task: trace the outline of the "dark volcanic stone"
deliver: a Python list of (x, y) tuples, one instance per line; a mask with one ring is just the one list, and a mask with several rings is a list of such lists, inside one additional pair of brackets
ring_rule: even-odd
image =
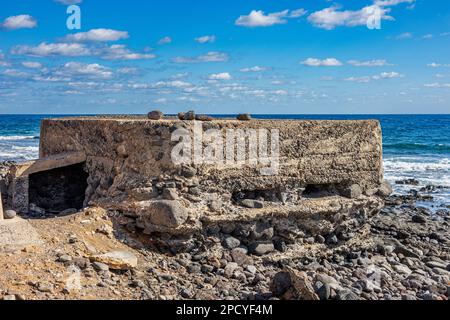
[(339, 300), (360, 300), (360, 298), (356, 294), (349, 290), (342, 290), (338, 293), (337, 298)]
[(336, 235), (329, 235), (326, 240), (326, 243), (332, 245), (336, 245), (338, 243), (338, 239), (337, 239)]
[(320, 300), (327, 300), (330, 298), (331, 294), (331, 289), (329, 285), (327, 284), (322, 284), (316, 291), (317, 295), (319, 296)]
[(412, 217), (412, 221), (415, 223), (421, 224), (425, 224), (427, 220), (426, 219), (426, 218), (420, 215), (416, 215)]
[(181, 171), (181, 175), (186, 178), (192, 178), (197, 174), (197, 170), (195, 168), (188, 166), (183, 166)]
[(207, 122), (215, 120), (213, 118), (213, 117), (206, 115), (196, 115), (195, 119), (198, 121), (202, 121)]
[(184, 120), (186, 120), (190, 121), (195, 120), (196, 116), (195, 118), (195, 112), (193, 111), (187, 111), (189, 112), (185, 113), (184, 118)]
[(183, 224), (188, 218), (188, 214), (185, 208), (176, 201), (163, 200), (159, 200), (152, 203), (148, 211), (148, 218), (151, 223), (158, 226), (163, 226), (171, 228), (175, 228)]
[(274, 277), (271, 283), (270, 288), (270, 289), (274, 296), (279, 297), (283, 295), (291, 286), (292, 285), (291, 280), (290, 274), (287, 272), (278, 272)]
[(164, 115), (161, 111), (157, 110), (155, 110), (148, 113), (148, 118), (151, 120), (159, 120), (163, 118), (164, 116)]
[(286, 241), (280, 240), (275, 240), (274, 242), (274, 246), (277, 251), (282, 252), (286, 252), (287, 250), (287, 246), (285, 242)]
[(386, 181), (384, 181), (380, 187), (379, 187), (377, 191), (377, 195), (384, 198), (390, 196), (393, 192), (393, 190), (390, 184)]
[(241, 205), (248, 208), (262, 208), (264, 207), (264, 203), (263, 201), (248, 199), (246, 199), (241, 201)]
[(396, 181), (394, 182), (398, 185), (410, 185), (417, 186), (421, 183), (418, 180), (414, 179), (407, 179), (403, 180)]
[(244, 121), (250, 121), (252, 119), (250, 114), (240, 114), (237, 116), (237, 120)]

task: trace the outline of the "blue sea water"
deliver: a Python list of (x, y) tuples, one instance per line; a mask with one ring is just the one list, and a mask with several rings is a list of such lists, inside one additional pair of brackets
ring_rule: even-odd
[[(380, 121), (383, 132), (384, 164), (386, 179), (395, 185), (396, 191), (400, 193), (407, 193), (412, 186), (399, 186), (393, 183), (397, 180), (413, 178), (418, 179), (422, 186), (431, 185), (450, 187), (450, 115), (254, 115), (253, 118), (272, 119), (308, 119), (317, 120), (376, 119)], [(0, 115), (0, 161), (23, 161), (38, 157), (40, 121), (44, 118), (60, 117), (56, 115)], [(438, 190), (434, 195), (438, 203), (450, 204), (450, 188)]]

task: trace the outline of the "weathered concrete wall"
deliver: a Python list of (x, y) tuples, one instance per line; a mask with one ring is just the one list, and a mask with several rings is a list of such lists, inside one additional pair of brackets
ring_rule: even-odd
[[(40, 156), (45, 157), (70, 152), (81, 152), (86, 155), (85, 167), (89, 174), (85, 205), (96, 205), (121, 212), (125, 218), (124, 222), (130, 230), (139, 229), (148, 234), (168, 234), (177, 238), (240, 224), (243, 229), (241, 240), (245, 242), (253, 229), (263, 225), (272, 230), (268, 239), (285, 238), (289, 235), (289, 242), (303, 234), (329, 234), (336, 232), (343, 235), (360, 226), (381, 208), (382, 200), (375, 195), (382, 193), (382, 140), (380, 124), (376, 121), (241, 121), (220, 119), (209, 122), (182, 121), (173, 119), (154, 121), (142, 118), (70, 118), (47, 120), (42, 122)], [(244, 166), (228, 165), (223, 163), (175, 165), (171, 157), (172, 150), (179, 143), (171, 140), (174, 131), (183, 127), (190, 135), (199, 124), (204, 131), (218, 128), (218, 136), (226, 137), (229, 129), (258, 129), (279, 130), (279, 170), (277, 175), (261, 176), (261, 165), (253, 166), (248, 163)]]
[[(214, 128), (222, 130), (224, 137), (226, 129), (237, 129), (258, 128), (278, 129), (280, 133), (280, 167), (279, 174), (274, 176), (261, 176), (256, 168), (247, 167), (241, 168), (213, 165), (201, 165), (196, 168), (199, 181), (199, 188), (209, 192), (216, 192), (225, 189), (229, 191), (274, 189), (289, 186), (304, 187), (308, 185), (347, 185), (358, 184), (365, 190), (378, 187), (382, 180), (382, 139), (380, 126), (377, 121), (273, 121), (266, 120), (245, 122), (232, 120), (217, 120), (203, 123), (204, 130)], [(171, 133), (178, 128), (183, 127), (192, 132), (193, 128), (193, 121), (165, 120), (157, 121), (135, 118), (63, 118), (65, 119), (44, 120), (42, 124), (40, 156), (44, 157), (66, 152), (81, 151), (85, 153), (87, 158), (87, 165), (90, 175), (87, 196), (89, 200), (120, 196), (134, 189), (153, 186), (153, 180), (167, 180), (180, 174), (180, 167), (173, 164), (171, 160), (171, 150), (178, 142), (171, 142)]]

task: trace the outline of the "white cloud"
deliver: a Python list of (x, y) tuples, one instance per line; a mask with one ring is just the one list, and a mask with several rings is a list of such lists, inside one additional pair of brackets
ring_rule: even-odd
[(108, 68), (104, 66), (97, 64), (86, 64), (75, 62), (67, 62), (57, 74), (65, 75), (78, 76), (86, 76), (90, 78), (99, 78), (108, 79), (113, 76), (113, 72)]
[(404, 3), (412, 4), (417, 0), (378, 0), (373, 4), (380, 6), (396, 6), (396, 5)]
[(70, 81), (71, 79), (70, 77), (66, 77), (53, 75), (38, 75), (33, 77), (33, 80), (39, 82), (57, 82)]
[(308, 17), (308, 21), (317, 27), (322, 28), (327, 30), (331, 30), (337, 27), (342, 26), (352, 27), (359, 26), (365, 26), (374, 13), (378, 11), (380, 14), (380, 18), (384, 20), (393, 20), (393, 18), (387, 15), (390, 10), (373, 5), (370, 6), (367, 6), (359, 10), (353, 11), (349, 10), (339, 11), (340, 7), (334, 6), (315, 12)]
[(178, 88), (182, 88), (191, 87), (192, 85), (191, 83), (183, 81), (177, 80), (173, 81), (160, 81), (155, 84), (155, 87), (167, 87)]
[(28, 74), (24, 72), (19, 71), (15, 69), (8, 69), (0, 73), (0, 75), (3, 75), (11, 77), (19, 78), (23, 78), (28, 76)]
[(362, 77), (351, 77), (344, 79), (346, 81), (362, 83), (366, 83), (370, 82), (371, 78), (368, 76), (364, 76)]
[(298, 18), (303, 16), (306, 15), (307, 11), (304, 9), (295, 9), (297, 10), (292, 10), (289, 15), (289, 18)]
[(28, 61), (24, 61), (26, 62), (22, 62), (22, 66), (23, 66), (27, 68), (34, 69), (38, 69), (42, 68), (42, 64), (38, 62)]
[(11, 16), (5, 19), (5, 21), (0, 25), (4, 28), (8, 30), (29, 29), (31, 29), (37, 27), (37, 21), (32, 16), (28, 15), (18, 15), (16, 16)]
[(396, 40), (404, 40), (411, 39), (413, 38), (413, 34), (409, 32), (404, 32), (406, 33), (403, 33), (395, 37)]
[(371, 5), (366, 6), (358, 10), (339, 10), (342, 8), (337, 5), (314, 12), (308, 17), (308, 21), (317, 27), (330, 30), (340, 26), (352, 27), (361, 26), (366, 26), (368, 22), (375, 14), (379, 15), (381, 20), (396, 20), (387, 14), (392, 10), (389, 7), (403, 3), (414, 4), (416, 0), (377, 0)]
[(225, 72), (224, 73), (220, 73), (214, 74), (209, 75), (208, 78), (210, 80), (231, 80), (232, 78), (232, 77), (229, 73)]
[(146, 53), (135, 53), (130, 50), (124, 45), (112, 45), (112, 46), (104, 48), (100, 50), (96, 53), (104, 59), (109, 60), (142, 60), (153, 59), (156, 57), (154, 54)]
[(401, 74), (396, 72), (383, 72), (379, 74), (372, 76), (350, 77), (344, 79), (344, 81), (356, 82), (361, 83), (368, 83), (372, 80), (381, 80), (385, 79), (400, 78), (405, 76)]
[(2, 61), (5, 57), (1, 50), (0, 51), (0, 67), (9, 67), (10, 65), (10, 63), (6, 61)]
[(450, 83), (432, 83), (428, 84), (426, 84), (423, 86), (430, 88), (450, 88)]
[(422, 35), (422, 39), (430, 39), (434, 38), (434, 35), (432, 34), (427, 34), (423, 36)]
[(210, 36), (206, 35), (208, 36), (202, 36), (195, 39), (195, 41), (202, 44), (206, 43), (210, 43), (215, 42), (216, 38), (214, 35), (208, 35)]
[(35, 56), (39, 57), (56, 56), (67, 56), (71, 57), (80, 56), (86, 56), (91, 54), (91, 50), (86, 47), (85, 45), (76, 43), (46, 43), (44, 42), (35, 47), (24, 45), (20, 45), (13, 48), (12, 51), (13, 54), (22, 55)]
[(433, 63), (427, 64), (427, 66), (433, 68), (446, 67), (450, 67), (450, 64), (442, 64), (434, 62)]
[(82, 32), (68, 35), (64, 38), (68, 41), (75, 42), (101, 42), (116, 41), (129, 38), (128, 32), (124, 31), (120, 31), (109, 29), (99, 28), (101, 29), (93, 29), (86, 32)]
[(139, 73), (139, 69), (138, 68), (130, 67), (125, 67), (117, 69), (117, 73), (123, 74), (127, 74), (127, 75), (131, 74), (135, 74)]
[(303, 9), (298, 9), (293, 11), (285, 10), (280, 12), (270, 13), (266, 15), (262, 10), (253, 10), (247, 15), (242, 15), (235, 21), (235, 25), (239, 26), (250, 27), (266, 27), (275, 25), (279, 24), (283, 24), (287, 23), (287, 18), (298, 18), (306, 14), (306, 11)]
[(158, 104), (162, 104), (167, 103), (168, 100), (165, 98), (157, 98), (159, 99), (155, 99), (153, 102)]
[(342, 66), (342, 62), (341, 62), (335, 58), (329, 58), (322, 60), (315, 58), (309, 58), (301, 62), (302, 65), (313, 67), (328, 66)]
[(247, 68), (245, 68), (241, 69), (240, 71), (245, 73), (252, 72), (259, 72), (267, 70), (265, 67), (255, 66)]
[(349, 60), (347, 63), (354, 66), (361, 67), (377, 67), (386, 66), (390, 66), (393, 64), (389, 64), (386, 60), (378, 59), (376, 60), (363, 61), (353, 60)]
[(375, 80), (384, 79), (397, 78), (402, 77), (404, 76), (396, 72), (384, 72), (372, 77)]
[(187, 77), (190, 74), (186, 72), (184, 73), (179, 73), (171, 76), (170, 78), (173, 79), (179, 79)]
[(81, 43), (46, 43), (44, 42), (34, 47), (33, 46), (21, 45), (14, 47), (11, 52), (17, 55), (24, 55), (38, 57), (65, 56), (70, 57), (93, 56), (97, 56), (103, 59), (110, 60), (137, 60), (152, 59), (156, 57), (154, 54), (146, 53), (137, 53), (130, 50), (124, 45), (114, 45), (103, 47), (99, 47), (91, 48)]
[(177, 57), (173, 59), (174, 62), (179, 63), (190, 63), (211, 62), (221, 62), (228, 61), (229, 57), (228, 54), (221, 52), (211, 51), (204, 55), (199, 56), (195, 57)]
[(158, 44), (161, 45), (168, 44), (172, 43), (172, 38), (168, 36), (167, 36), (163, 38), (158, 41)]

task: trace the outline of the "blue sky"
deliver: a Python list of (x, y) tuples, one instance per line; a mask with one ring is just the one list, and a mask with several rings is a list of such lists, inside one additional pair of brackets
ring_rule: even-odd
[[(335, 1), (248, 0), (244, 1), (168, 0), (164, 1), (48, 0), (33, 1), (17, 0), (3, 0), (0, 13), (0, 113), (143, 113), (158, 108), (169, 114), (192, 109), (204, 113), (297, 113), (304, 114), (339, 113), (450, 113), (450, 8), (446, 0), (347, 0)], [(69, 30), (66, 25), (68, 6), (71, 2), (81, 8), (81, 30)], [(381, 29), (368, 29), (367, 22), (378, 18)]]

